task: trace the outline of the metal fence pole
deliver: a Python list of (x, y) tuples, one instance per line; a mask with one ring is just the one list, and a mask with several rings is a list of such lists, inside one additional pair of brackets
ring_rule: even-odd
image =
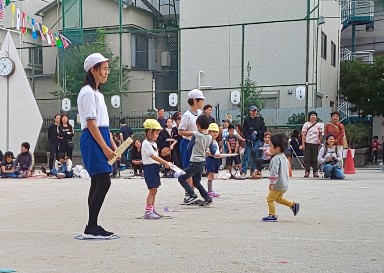
[(244, 99), (245, 101), (244, 92), (244, 74), (245, 56), (245, 26), (243, 23), (242, 28), (242, 35), (241, 40), (242, 38), (241, 49), (241, 124), (243, 124), (244, 114)]

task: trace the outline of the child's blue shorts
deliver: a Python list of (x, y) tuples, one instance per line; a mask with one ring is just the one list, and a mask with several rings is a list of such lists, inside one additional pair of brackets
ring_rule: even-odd
[(205, 165), (207, 173), (218, 173), (219, 168), (221, 164), (221, 159), (208, 156), (206, 159), (206, 165)]
[(157, 188), (161, 185), (160, 176), (159, 174), (160, 170), (160, 164), (151, 164), (147, 165), (144, 165), (144, 175), (145, 181), (147, 185), (148, 189)]

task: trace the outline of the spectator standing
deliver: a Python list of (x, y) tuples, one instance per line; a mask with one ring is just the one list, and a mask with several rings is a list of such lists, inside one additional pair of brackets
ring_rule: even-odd
[(255, 174), (256, 166), (256, 160), (259, 155), (259, 149), (263, 140), (266, 129), (263, 117), (257, 116), (258, 110), (256, 106), (252, 105), (249, 109), (249, 115), (244, 119), (243, 126), (243, 131), (246, 143), (243, 159), (241, 178), (246, 178), (247, 169), (249, 164), (250, 157), (252, 161), (250, 177), (251, 175), (252, 179)]
[(172, 138), (176, 140), (174, 147), (171, 152), (172, 158), (174, 162), (174, 164), (180, 168), (182, 168), (181, 159), (180, 149), (179, 147), (180, 143), (183, 138), (180, 134), (179, 136), (178, 130), (180, 123), (181, 119), (181, 115), (177, 115), (172, 119), (174, 119), (174, 123), (175, 125), (172, 129), (171, 134)]
[(164, 127), (165, 129), (166, 125), (167, 119), (164, 118), (165, 114), (165, 112), (164, 108), (161, 108), (157, 109), (157, 120), (163, 129)]
[(346, 141), (346, 137), (344, 125), (340, 122), (339, 123), (340, 115), (339, 117), (339, 112), (335, 111), (330, 114), (331, 116), (331, 121), (327, 124), (325, 126), (324, 131), (324, 135), (328, 135), (331, 134), (334, 136), (335, 140), (335, 146), (338, 146), (338, 149), (343, 153), (344, 146), (348, 145), (347, 144)]
[(58, 127), (58, 134), (59, 142), (58, 149), (59, 153), (62, 153), (72, 159), (72, 155), (74, 146), (72, 139), (74, 135), (74, 131), (72, 126), (73, 125), (69, 124), (69, 119), (68, 115), (64, 113), (64, 114), (61, 115), (60, 124)]
[(380, 144), (379, 144), (378, 140), (378, 136), (374, 136), (371, 143), (372, 159), (372, 163), (377, 163), (378, 153)]
[(309, 177), (310, 171), (311, 166), (313, 170), (313, 177), (319, 177), (318, 172), (318, 155), (319, 145), (321, 142), (322, 132), (322, 128), (317, 121), (317, 114), (314, 110), (308, 113), (308, 121), (303, 125), (302, 132), (302, 146), (304, 153), (305, 169), (305, 173), (304, 177)]
[(58, 152), (58, 145), (59, 141), (58, 136), (58, 127), (60, 124), (61, 117), (60, 114), (56, 114), (54, 117), (54, 123), (49, 126), (48, 131), (48, 137), (50, 149), (49, 152), (50, 152), (49, 159), (49, 169), (51, 170), (53, 168), (55, 159)]
[(208, 104), (204, 106), (203, 109), (203, 114), (209, 117), (211, 123), (215, 123), (216, 122), (214, 118), (212, 116), (212, 105)]

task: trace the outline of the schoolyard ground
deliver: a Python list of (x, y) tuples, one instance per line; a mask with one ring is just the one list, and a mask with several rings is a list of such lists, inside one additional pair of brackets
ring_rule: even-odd
[[(184, 193), (176, 179), (163, 179), (156, 202), (157, 210), (171, 215), (172, 219), (151, 220), (135, 219), (143, 215), (147, 191), (144, 179), (113, 179), (111, 188), (107, 196), (99, 218), (99, 224), (121, 236), (119, 240), (99, 241), (80, 241), (73, 238), (84, 230), (87, 218), (87, 197), (90, 179), (0, 179), (0, 268), (12, 268), (21, 273), (70, 272), (227, 272), (384, 272), (384, 242), (384, 173), (378, 169), (363, 169), (341, 181), (333, 181), (320, 178), (304, 179), (302, 170), (294, 170), (289, 189), (285, 196), (302, 204), (299, 213), (295, 218), (289, 208), (277, 204), (278, 223), (265, 223), (260, 220), (267, 215), (266, 197), (268, 190), (268, 180), (214, 180), (214, 189), (222, 195), (215, 199), (213, 207), (180, 206)], [(205, 186), (207, 178), (202, 178)]]

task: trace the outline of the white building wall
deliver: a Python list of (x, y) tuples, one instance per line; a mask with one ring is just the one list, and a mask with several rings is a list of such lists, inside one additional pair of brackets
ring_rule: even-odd
[[(245, 26), (245, 67), (249, 60), (252, 67), (251, 77), (257, 84), (262, 86), (277, 85), (304, 84), (306, 79), (306, 35), (307, 21), (249, 25)], [(213, 88), (235, 88), (240, 86), (241, 78), (241, 26), (228, 27), (182, 30), (181, 35), (180, 84), (181, 90), (197, 88), (199, 71), (203, 70), (202, 85), (207, 85)], [(208, 1), (196, 0), (194, 1), (181, 1), (180, 6), (180, 23), (182, 28), (231, 24), (250, 23), (267, 21), (301, 19), (306, 16), (306, 1), (296, 0), (288, 2), (280, 0), (260, 1), (237, 0), (237, 1), (224, 0)], [(316, 46), (317, 23), (311, 20), (310, 45), (310, 57), (309, 82), (316, 82), (316, 75), (323, 75), (319, 79), (323, 80), (327, 78), (328, 83), (321, 86), (336, 98), (337, 82), (337, 68), (326, 73), (329, 68), (330, 64), (321, 64), (318, 69), (313, 69), (316, 62)], [(264, 93), (270, 90), (275, 94), (279, 94), (279, 107), (304, 107), (306, 101), (297, 101), (294, 95), (288, 95), (288, 90), (297, 87), (295, 85), (290, 87), (274, 86), (270, 88), (263, 88)], [(205, 93), (208, 102), (213, 103), (219, 102), (222, 109), (226, 108), (231, 109), (235, 108), (229, 102), (229, 90), (224, 90), (220, 93), (207, 89)], [(338, 31), (341, 24), (327, 19), (323, 27), (337, 43)], [(321, 12), (325, 17), (330, 13), (337, 17), (338, 4), (324, 1)], [(314, 106), (314, 95), (309, 97), (309, 107)], [(186, 106), (186, 91), (181, 99), (185, 110)], [(311, 1), (311, 9), (316, 6), (318, 1)], [(315, 94), (315, 87), (309, 92)], [(316, 18), (316, 13), (311, 15)]]

